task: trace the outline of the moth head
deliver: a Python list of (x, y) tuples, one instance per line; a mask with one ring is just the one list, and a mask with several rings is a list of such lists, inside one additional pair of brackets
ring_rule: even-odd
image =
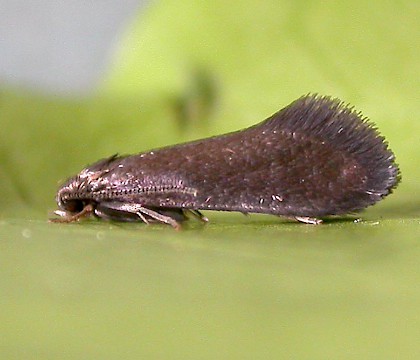
[(87, 167), (75, 176), (68, 179), (59, 189), (57, 193), (56, 200), (59, 209), (55, 211), (55, 214), (68, 219), (72, 217), (77, 217), (93, 211), (98, 197), (102, 190), (106, 189), (109, 184), (109, 180), (107, 176), (110, 170), (108, 165), (117, 158), (115, 154), (114, 156), (100, 161)]
[(81, 213), (92, 201), (83, 197), (83, 191), (81, 191), (84, 187), (77, 177), (69, 180), (59, 189), (57, 193), (56, 200), (58, 208), (54, 213), (64, 218), (68, 218), (76, 215)]
[(57, 193), (56, 200), (59, 209), (55, 211), (55, 214), (64, 218), (68, 218), (76, 216), (79, 214), (84, 214), (88, 205), (90, 209), (93, 209), (95, 204), (94, 195), (96, 191), (100, 191), (104, 185), (101, 176), (104, 172), (96, 171), (92, 171), (89, 169), (84, 169), (81, 173), (67, 180), (59, 189)]

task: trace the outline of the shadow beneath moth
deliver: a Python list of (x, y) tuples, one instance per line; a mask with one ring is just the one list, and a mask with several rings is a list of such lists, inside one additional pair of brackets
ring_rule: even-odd
[(339, 100), (317, 95), (308, 95), (300, 98), (262, 122), (244, 130), (129, 156), (113, 156), (99, 161), (82, 170), (79, 174), (69, 179), (59, 188), (56, 199), (59, 209), (54, 213), (62, 217), (51, 220), (61, 222), (73, 222), (90, 215), (109, 220), (155, 222), (168, 224), (177, 229), (189, 214), (207, 222), (199, 210), (235, 211), (245, 213), (262, 213), (282, 216), (311, 224), (320, 224), (325, 217), (357, 212), (377, 202), (392, 192), (400, 180), (400, 173), (394, 155), (373, 125), (359, 113)]

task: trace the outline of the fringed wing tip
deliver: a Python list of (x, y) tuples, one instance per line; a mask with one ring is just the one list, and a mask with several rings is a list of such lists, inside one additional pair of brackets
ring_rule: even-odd
[(265, 129), (269, 128), (275, 130), (292, 134), (298, 136), (316, 139), (330, 145), (335, 151), (339, 151), (348, 156), (356, 159), (359, 164), (369, 173), (368, 184), (368, 190), (372, 195), (372, 202), (376, 202), (392, 192), (401, 180), (401, 174), (398, 166), (395, 161), (395, 156), (389, 148), (387, 143), (374, 124), (353, 107), (336, 98), (314, 94), (309, 94), (301, 97), (269, 118), (263, 125)]

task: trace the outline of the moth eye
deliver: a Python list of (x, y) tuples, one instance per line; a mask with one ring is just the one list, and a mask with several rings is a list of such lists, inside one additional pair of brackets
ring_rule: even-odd
[(73, 213), (77, 213), (82, 211), (84, 207), (84, 202), (80, 200), (69, 200), (63, 204), (63, 206), (65, 210)]

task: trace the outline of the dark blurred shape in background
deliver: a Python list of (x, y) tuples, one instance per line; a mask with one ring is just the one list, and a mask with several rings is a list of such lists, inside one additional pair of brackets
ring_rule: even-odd
[(197, 130), (198, 129), (202, 130), (207, 128), (209, 124), (209, 119), (216, 107), (217, 99), (217, 80), (209, 70), (197, 67), (191, 71), (190, 75), (186, 83), (184, 91), (173, 99), (173, 105), (177, 126), (183, 133), (189, 129)]

